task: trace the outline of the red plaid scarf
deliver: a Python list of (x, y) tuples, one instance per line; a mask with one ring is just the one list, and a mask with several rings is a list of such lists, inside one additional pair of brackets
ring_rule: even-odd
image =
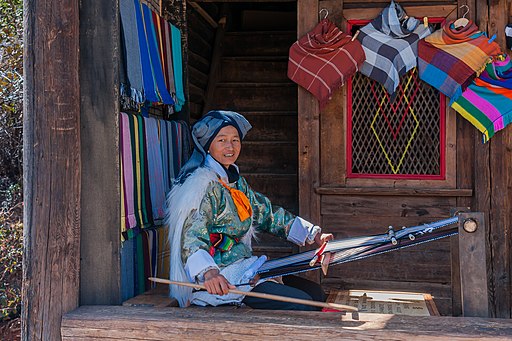
[(351, 36), (340, 31), (331, 21), (324, 19), (310, 32), (301, 38), (290, 47), (288, 67), (288, 77), (295, 82), (303, 87), (310, 92), (319, 100), (321, 109), (323, 108), (332, 95), (334, 91), (342, 86), (347, 78), (351, 77), (356, 72), (365, 59), (365, 55), (359, 40), (352, 41)]

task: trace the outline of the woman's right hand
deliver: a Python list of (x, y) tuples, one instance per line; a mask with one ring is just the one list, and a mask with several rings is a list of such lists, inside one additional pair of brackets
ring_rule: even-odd
[(204, 274), (204, 280), (205, 278), (204, 284), (208, 292), (208, 293), (218, 295), (224, 295), (229, 293), (229, 289), (235, 289), (235, 286), (229, 283), (227, 279), (222, 275), (220, 274), (218, 269), (211, 269)]

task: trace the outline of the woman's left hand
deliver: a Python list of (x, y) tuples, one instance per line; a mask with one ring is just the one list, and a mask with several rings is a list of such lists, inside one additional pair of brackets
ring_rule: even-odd
[(324, 234), (317, 233), (317, 234), (315, 237), (315, 243), (319, 246), (321, 246), (326, 242), (333, 240), (334, 238), (333, 234), (329, 233), (322, 233)]

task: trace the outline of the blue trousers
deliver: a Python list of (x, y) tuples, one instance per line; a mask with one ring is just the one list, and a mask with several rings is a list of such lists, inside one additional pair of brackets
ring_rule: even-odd
[[(315, 282), (296, 276), (291, 275), (283, 277), (283, 284), (276, 283), (270, 281), (264, 282), (256, 286), (252, 291), (255, 292), (271, 294), (307, 300), (312, 300), (324, 302), (325, 300), (325, 294), (320, 285)], [(321, 310), (321, 308), (300, 304), (265, 299), (246, 296), (242, 302), (254, 309), (281, 310), (297, 310), (314, 311)]]

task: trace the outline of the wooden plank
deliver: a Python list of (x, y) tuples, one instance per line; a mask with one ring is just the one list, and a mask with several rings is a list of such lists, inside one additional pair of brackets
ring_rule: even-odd
[(24, 183), (24, 233), (22, 335), (22, 340), (60, 340), (60, 326), (62, 314), (76, 308), (79, 300), (80, 242), (80, 202), (81, 188), (80, 184), (81, 168), (79, 55), (79, 2), (47, 1), (27, 1), (24, 5), (24, 126), (24, 151), (23, 155)]
[[(409, 16), (421, 18), (425, 16), (430, 17), (447, 17), (451, 18), (454, 17), (457, 9), (456, 5), (450, 4), (444, 4), (442, 5), (416, 5), (412, 6), (404, 5), (404, 9)], [(384, 6), (380, 7), (360, 8), (344, 8), (343, 15), (346, 20), (372, 20), (381, 13)]]
[[(512, 183), (512, 176), (509, 171), (512, 167), (512, 132), (508, 128), (497, 133), (490, 144), (490, 166), (491, 194), (490, 199), (488, 240), (490, 241), (490, 253), (492, 268), (491, 282), (493, 293), (493, 300), (496, 317), (512, 318), (512, 249), (512, 199), (511, 195)], [(506, 46), (504, 32), (504, 28), (508, 23), (507, 8), (511, 1), (499, 0), (497, 1), (489, 1), (489, 21), (487, 25), (487, 31), (490, 37), (497, 33), (496, 43), (497, 41), (505, 52)]]
[(289, 48), (297, 39), (295, 32), (291, 31), (252, 31), (248, 32), (228, 32), (225, 36), (225, 43), (224, 56), (288, 56)]
[(255, 173), (288, 174), (296, 174), (297, 164), (296, 143), (269, 141), (271, 142), (243, 142), (243, 153), (241, 153), (239, 160), (239, 166), (242, 172)]
[(243, 86), (251, 84), (243, 84), (231, 83), (226, 86), (225, 84), (220, 84), (215, 88), (212, 100), (212, 108), (223, 108), (224, 110), (249, 111), (268, 110), (270, 105), (273, 110), (282, 111), (297, 111), (297, 102), (289, 99), (295, 97), (297, 86), (293, 84), (285, 83), (270, 83), (266, 84), (256, 83), (251, 87)]
[(266, 113), (261, 114), (257, 112), (243, 112), (244, 115), (249, 121), (253, 127), (246, 136), (244, 143), (250, 141), (265, 141), (288, 142), (297, 143), (297, 112), (291, 112), (288, 114), (267, 115)]
[[(314, 187), (319, 183), (319, 159), (320, 155), (319, 144), (320, 129), (319, 124), (319, 107), (317, 99), (310, 93), (301, 87), (298, 87), (298, 140), (299, 156), (298, 160), (299, 166), (299, 208), (301, 216), (312, 221), (319, 221), (320, 214), (319, 203), (319, 196), (314, 193)], [(297, 36), (301, 37), (312, 29), (318, 23), (318, 0), (299, 0), (297, 4), (298, 6), (298, 21)]]
[(196, 10), (199, 15), (212, 27), (216, 29), (218, 26), (217, 22), (212, 18), (211, 17), (200, 5), (195, 2), (191, 1), (189, 1), (190, 6)]
[(82, 187), (87, 190), (82, 192), (81, 243), (80, 304), (121, 304), (120, 273), (120, 215), (119, 138), (119, 94), (118, 89), (119, 75), (119, 36), (118, 7), (106, 2), (95, 1), (84, 3), (80, 6), (80, 18), (90, 18), (81, 22), (80, 31), (80, 78), (82, 158)]
[(380, 188), (354, 187), (319, 187), (314, 190), (319, 194), (324, 195), (336, 195), (351, 196), (355, 195), (362, 196), (366, 195), (371, 196), (431, 196), (454, 197), (471, 197), (473, 193), (473, 190), (469, 188), (451, 189), (434, 189), (412, 188), (386, 188), (378, 187)]
[(483, 213), (461, 213), (459, 216), (459, 248), (460, 270), (462, 297), (462, 310), (463, 316), (489, 317), (489, 309), (487, 293), (488, 288), (487, 283), (487, 278), (481, 275), (486, 272), (486, 222)]
[(393, 216), (397, 217), (412, 216), (424, 216), (429, 215), (433, 217), (444, 217), (449, 216), (450, 209), (455, 205), (455, 199), (448, 197), (394, 197), (390, 196), (374, 197), (362, 196), (358, 197), (332, 196), (322, 196), (321, 200), (322, 214), (336, 214), (340, 217), (351, 217), (359, 215), (364, 215), (368, 216), (375, 215), (377, 211), (380, 216)]
[(95, 306), (84, 306), (64, 316), (62, 330), (63, 340), (76, 340), (80, 338), (120, 340), (158, 340), (181, 339), (184, 335), (191, 340), (200, 340), (211, 339), (213, 334), (225, 340), (255, 340), (280, 338), (286, 340), (334, 339), (339, 340), (447, 340), (483, 340), (499, 338), (503, 339), (512, 336), (512, 321), (477, 318), (465, 318), (430, 316), (423, 317), (360, 313), (358, 320), (354, 320), (351, 314), (343, 315), (336, 313), (273, 311), (242, 309), (236, 310), (236, 320), (232, 309), (206, 308), (171, 308), (159, 309), (143, 307)]
[(238, 58), (226, 57), (222, 60), (220, 73), (223, 82), (245, 82), (249, 80), (253, 82), (290, 82), (287, 75), (287, 70), (288, 58), (276, 58), (275, 60), (263, 58), (259, 60), (255, 58), (251, 59), (244, 59)]

